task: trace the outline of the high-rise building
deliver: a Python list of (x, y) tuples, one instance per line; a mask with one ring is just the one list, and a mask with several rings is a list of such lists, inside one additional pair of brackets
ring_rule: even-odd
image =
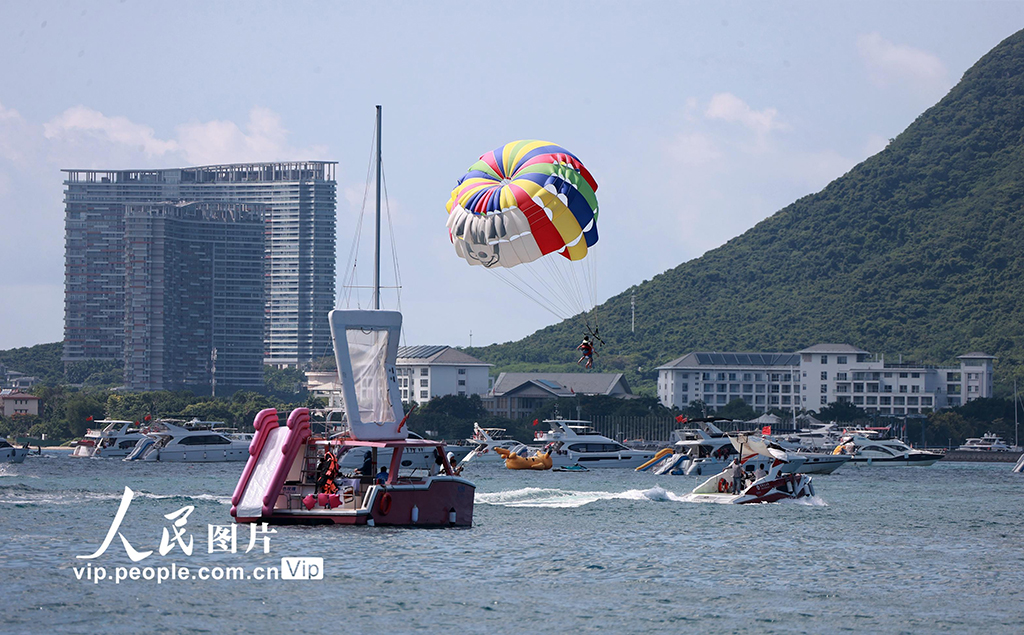
[(212, 389), (216, 386), (253, 387), (263, 384), (264, 282), (264, 227), (262, 206), (239, 203), (153, 203), (128, 205), (124, 222), (125, 250), (125, 385), (134, 390)]
[(264, 208), (265, 251), (264, 286), (264, 363), (279, 365), (297, 365), (331, 352), (327, 314), (334, 306), (336, 201), (335, 162), (306, 162), (238, 164), (155, 170), (65, 170), (66, 240), (65, 325), (64, 362), (124, 358), (125, 306), (124, 219), (128, 205), (182, 201), (261, 204)]

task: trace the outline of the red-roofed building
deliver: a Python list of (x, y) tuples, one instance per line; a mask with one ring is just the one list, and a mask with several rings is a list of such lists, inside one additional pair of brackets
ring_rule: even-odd
[(0, 396), (1, 411), (4, 417), (10, 417), (18, 415), (38, 415), (39, 411), (39, 398), (33, 395), (21, 392), (7, 391), (1, 391)]

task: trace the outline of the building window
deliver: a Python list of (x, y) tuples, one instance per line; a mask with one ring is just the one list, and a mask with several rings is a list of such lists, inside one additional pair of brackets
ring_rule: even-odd
[(864, 384), (862, 383), (854, 383), (853, 390), (855, 393), (864, 392)]
[(740, 392), (740, 385), (738, 384), (730, 384), (729, 387), (729, 392), (733, 393), (737, 393)]
[(463, 379), (459, 379), (458, 381), (458, 385), (460, 386), (464, 386), (466, 385), (466, 381)]
[(826, 381), (828, 379), (827, 375), (827, 371), (821, 371), (821, 375), (820, 377), (822, 381)]
[(705, 383), (703, 389), (705, 393), (714, 392), (714, 384), (709, 383)]
[(744, 373), (743, 376), (743, 380), (744, 382), (748, 382), (752, 381), (752, 377), (751, 373)]
[(836, 376), (836, 380), (839, 381), (846, 381), (847, 379), (847, 373), (837, 373)]
[(726, 374), (724, 373), (718, 373), (717, 375), (717, 379), (720, 381), (724, 381), (726, 378)]
[(823, 394), (820, 398), (820, 404), (823, 405), (827, 405), (827, 397), (824, 395)]
[(837, 364), (847, 364), (847, 357), (845, 356), (837, 356)]
[(420, 382), (420, 387), (427, 387), (428, 385), (428, 380), (426, 379), (421, 379)]
[(729, 373), (728, 376), (729, 381), (736, 381), (737, 375), (736, 373)]
[(423, 399), (429, 398), (428, 397), (428, 391), (424, 390), (421, 390), (420, 393), (420, 398)]
[(727, 392), (727, 388), (726, 384), (718, 384), (717, 387), (717, 392), (722, 393), (723, 393)]
[(748, 393), (754, 392), (753, 391), (753, 384), (743, 384), (743, 392)]
[(908, 378), (908, 373), (906, 372), (900, 372), (899, 375), (900, 378)]
[(459, 390), (458, 393), (458, 395), (463, 396), (467, 395), (465, 394), (467, 393), (463, 390)]
[(466, 369), (462, 368), (459, 368), (458, 370), (458, 374), (461, 375), (465, 375), (466, 373)]
[(908, 391), (908, 387), (905, 385), (900, 385), (899, 388), (898, 392), (901, 393), (907, 393)]
[(823, 364), (827, 364), (828, 362), (828, 356), (826, 355), (821, 355), (820, 359), (820, 363)]
[(918, 385), (913, 385), (911, 388), (911, 392), (914, 393), (920, 393), (920, 386)]
[(428, 374), (428, 368), (424, 367), (420, 369), (420, 375), (423, 376), (427, 376)]
[(820, 392), (823, 394), (827, 393), (827, 385), (825, 384), (821, 384), (820, 387)]
[(705, 381), (710, 381), (711, 379), (711, 373), (706, 372), (702, 374), (702, 380)]

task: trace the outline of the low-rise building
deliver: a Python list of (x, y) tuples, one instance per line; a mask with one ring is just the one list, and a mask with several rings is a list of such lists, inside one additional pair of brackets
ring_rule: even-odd
[(993, 394), (993, 364), (996, 357), (975, 351), (959, 357), (960, 366), (939, 366), (905, 363), (886, 363), (884, 358), (847, 344), (818, 344), (793, 353), (690, 353), (659, 368), (658, 392), (660, 401), (667, 407), (682, 408), (697, 399), (710, 406), (719, 407), (739, 397), (759, 413), (776, 408), (818, 410), (831, 402), (850, 403), (868, 412), (883, 415), (911, 415), (959, 405), (978, 398), (990, 398)]
[(512, 419), (517, 419), (527, 416), (550, 399), (581, 396), (607, 395), (624, 398), (634, 397), (624, 374), (602, 373), (518, 373), (506, 372), (499, 375), (491, 389), (483, 400), (483, 405), (491, 414)]
[(14, 390), (4, 390), (0, 392), (0, 412), (5, 417), (9, 417), (23, 415), (30, 415), (37, 416), (39, 413), (39, 404), (40, 398), (30, 394), (24, 393)]
[(440, 345), (422, 345), (420, 346), (399, 346), (396, 367), (398, 382), (402, 395), (402, 401), (409, 402), (425, 403), (434, 397), (450, 395), (485, 395), (489, 388), (489, 369), (491, 365), (473, 357), (453, 347)]

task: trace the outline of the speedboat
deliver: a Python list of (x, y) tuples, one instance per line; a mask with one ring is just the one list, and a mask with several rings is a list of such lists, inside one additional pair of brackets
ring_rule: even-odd
[(214, 462), (243, 461), (247, 460), (250, 443), (243, 440), (231, 439), (224, 433), (214, 431), (210, 423), (196, 420), (183, 425), (178, 425), (167, 420), (155, 422), (143, 430), (143, 436), (123, 460), (128, 461), (195, 462)]
[(29, 452), (29, 447), (19, 448), (15, 447), (4, 439), (0, 438), (0, 463), (23, 463)]
[(478, 423), (474, 423), (474, 433), (468, 441), (474, 444), (473, 450), (463, 459), (463, 463), (475, 462), (480, 463), (498, 463), (506, 460), (494, 450), (500, 448), (511, 451), (523, 444), (516, 440), (506, 436), (506, 428), (481, 428)]
[(590, 468), (607, 467), (634, 468), (654, 457), (655, 451), (635, 450), (598, 433), (588, 421), (557, 419), (544, 420), (551, 428), (546, 432), (535, 434), (535, 442), (543, 445), (541, 453), (549, 452), (553, 467), (562, 467), (577, 464)]
[(138, 423), (130, 421), (118, 420), (98, 420), (93, 423), (102, 426), (95, 429), (88, 429), (85, 436), (77, 442), (71, 457), (88, 458), (96, 457), (105, 458), (123, 458), (129, 455), (135, 447), (137, 443), (145, 437)]
[(1024, 473), (1024, 453), (1019, 457), (1015, 466), (1012, 471), (1014, 473)]
[(877, 465), (928, 466), (943, 458), (942, 454), (912, 448), (900, 440), (888, 437), (875, 430), (859, 430), (843, 436), (833, 451), (834, 455), (850, 455), (849, 464), (863, 466)]
[[(231, 499), (231, 514), (238, 523), (391, 525), (396, 526), (472, 526), (475, 484), (460, 476), (448, 458), (443, 441), (412, 438), (405, 425), (395, 367), (402, 317), (400, 312), (379, 310), (331, 311), (329, 320), (349, 430), (345, 436), (321, 438), (311, 434), (308, 408), (293, 409), (285, 426), (280, 426), (276, 409), (261, 410), (254, 422), (256, 434), (248, 451), (249, 457)], [(370, 474), (346, 475), (342, 467), (350, 454), (358, 464), (370, 452)], [(427, 468), (404, 464), (408, 452), (432, 458)], [(384, 451), (390, 452), (389, 466), (380, 459)]]
[[(742, 504), (765, 503), (815, 496), (811, 476), (795, 472), (784, 473), (781, 468), (790, 462), (804, 462), (803, 457), (794, 456), (777, 445), (758, 436), (740, 433), (729, 437), (747, 476), (743, 480), (743, 488), (737, 493), (729, 492), (732, 486), (731, 469), (726, 469), (712, 476), (699, 485), (691, 492), (690, 500), (701, 502), (712, 502), (724, 504)], [(763, 476), (754, 476), (759, 467), (765, 472)]]

